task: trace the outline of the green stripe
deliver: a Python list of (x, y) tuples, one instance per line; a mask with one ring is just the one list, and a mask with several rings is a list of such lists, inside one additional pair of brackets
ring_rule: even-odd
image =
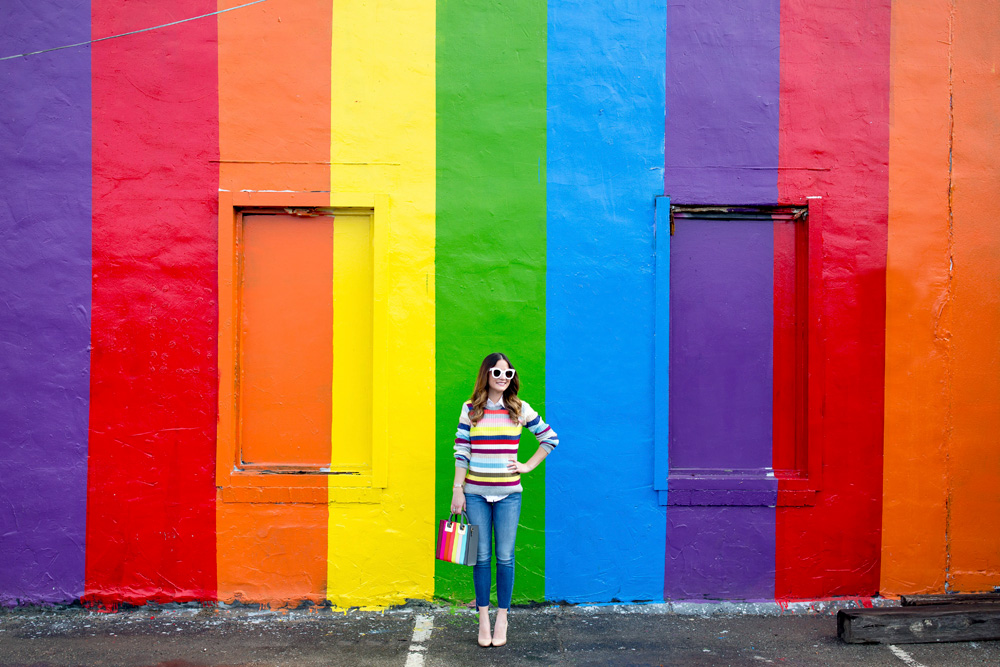
[[(500, 351), (507, 353), (521, 376), (521, 397), (544, 415), (545, 375), (545, 343), (546, 201), (544, 163), (546, 146), (546, 3), (535, 0), (439, 0), (437, 8), (437, 182), (436, 281), (437, 519), (448, 515), (454, 469), (453, 440), (463, 402), (470, 397), (479, 363), (489, 352)], [(524, 492), (516, 555), (515, 602), (544, 599), (545, 507), (544, 466), (523, 477)], [(437, 561), (435, 595), (465, 601), (474, 598), (470, 568)], [(535, 438), (525, 432), (521, 461), (535, 452)]]

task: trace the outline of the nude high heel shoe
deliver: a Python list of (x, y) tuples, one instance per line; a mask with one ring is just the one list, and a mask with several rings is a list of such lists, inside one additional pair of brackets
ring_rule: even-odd
[[(499, 647), (504, 646), (507, 642), (508, 620), (505, 614), (503, 622), (503, 629), (502, 638), (497, 638), (496, 628), (494, 628), (494, 636), (491, 643), (493, 647)], [(499, 614), (498, 616), (498, 622), (499, 620)]]
[(489, 630), (489, 617), (487, 611), (487, 630), (486, 634), (485, 639), (483, 633), (481, 620), (480, 623), (480, 628), (478, 640), (479, 647), (490, 647), (492, 644), (492, 636)]

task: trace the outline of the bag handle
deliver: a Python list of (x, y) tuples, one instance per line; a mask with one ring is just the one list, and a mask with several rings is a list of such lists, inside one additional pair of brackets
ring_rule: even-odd
[[(449, 518), (449, 522), (458, 523), (462, 525), (466, 525), (470, 524), (469, 516), (464, 511), (460, 513), (454, 513), (450, 514)], [(459, 517), (459, 521), (454, 521), (455, 517)]]

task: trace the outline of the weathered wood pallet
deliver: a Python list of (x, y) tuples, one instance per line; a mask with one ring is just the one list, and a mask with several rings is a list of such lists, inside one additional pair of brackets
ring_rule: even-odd
[(838, 636), (847, 643), (869, 643), (896, 644), (996, 640), (1000, 639), (1000, 605), (989, 604), (927, 605), (891, 608), (840, 610), (837, 617)]
[(982, 593), (978, 594), (952, 594), (930, 595), (905, 595), (900, 597), (901, 603), (904, 607), (909, 606), (939, 605), (946, 604), (1000, 604), (1000, 593)]

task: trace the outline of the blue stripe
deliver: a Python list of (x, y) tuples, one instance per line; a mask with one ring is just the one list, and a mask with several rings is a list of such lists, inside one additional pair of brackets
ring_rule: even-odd
[(654, 488), (658, 493), (661, 504), (666, 504), (667, 483), (669, 470), (669, 319), (670, 273), (670, 199), (666, 196), (656, 198), (655, 255), (654, 271), (655, 281), (654, 364), (654, 403), (656, 407), (654, 418)]
[(504, 469), (508, 466), (506, 461), (500, 461), (494, 462), (477, 460), (475, 468), (481, 468)]
[(458, 428), (460, 430), (470, 431), (470, 425), (459, 423)]
[(486, 440), (499, 440), (503, 441), (516, 442), (520, 440), (520, 435), (510, 436), (501, 435), (489, 436), (472, 436), (471, 439), (472, 442), (476, 442)]
[[(574, 602), (657, 600), (663, 598), (666, 516), (653, 488), (653, 244), (654, 198), (663, 193), (666, 43), (666, 0), (589, 2), (552, 0), (548, 3), (546, 369), (546, 417), (568, 446), (553, 455), (546, 466), (546, 598)], [(580, 391), (580, 364), (588, 368), (586, 391)], [(592, 479), (597, 469), (604, 484), (581, 484), (580, 479)], [(583, 326), (588, 322), (612, 322), (614, 327)], [(580, 540), (581, 535), (600, 535), (600, 539)]]

